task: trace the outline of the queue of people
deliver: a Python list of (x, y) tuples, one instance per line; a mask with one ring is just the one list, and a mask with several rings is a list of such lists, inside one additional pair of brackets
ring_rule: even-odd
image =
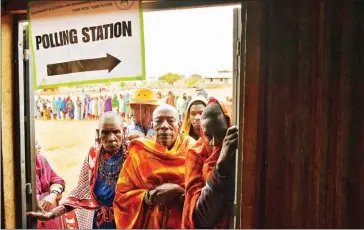
[[(65, 97), (53, 96), (53, 99), (43, 97), (39, 96), (35, 101), (35, 107), (34, 109), (35, 119), (52, 120), (97, 120), (101, 117), (103, 113), (111, 111), (117, 112), (125, 121), (130, 121), (133, 114), (131, 113), (130, 108), (132, 105), (131, 100), (139, 100), (134, 97), (141, 97), (134, 93), (132, 95), (128, 92), (111, 95), (96, 95), (84, 94), (84, 96), (71, 97), (70, 95)], [(180, 121), (184, 121), (183, 120), (187, 111), (187, 106), (192, 98), (192, 96), (188, 96), (184, 93), (176, 96), (171, 90), (163, 96), (159, 90), (154, 96), (153, 100), (156, 101), (155, 105), (168, 104), (177, 109)], [(207, 100), (207, 92), (199, 90), (196, 93)], [(143, 92), (143, 89), (138, 90)], [(201, 92), (205, 92), (202, 95)]]
[[(81, 168), (78, 185), (63, 202), (50, 210), (41, 209), (27, 214), (37, 219), (40, 223), (60, 219), (63, 228), (107, 229), (124, 228), (152, 228), (156, 229), (167, 228), (228, 228), (229, 213), (228, 208), (233, 199), (234, 183), (232, 179), (234, 161), (238, 143), (238, 129), (232, 125), (231, 114), (231, 106), (215, 99), (206, 100), (202, 95), (192, 98), (188, 103), (182, 124), (179, 111), (169, 103), (158, 104), (158, 98), (153, 91), (148, 89), (141, 89), (133, 91), (133, 98), (130, 102), (130, 107), (134, 120), (124, 127), (122, 116), (114, 111), (102, 113), (96, 143), (90, 149)], [(64, 183), (58, 183), (63, 185), (61, 193), (64, 189)]]

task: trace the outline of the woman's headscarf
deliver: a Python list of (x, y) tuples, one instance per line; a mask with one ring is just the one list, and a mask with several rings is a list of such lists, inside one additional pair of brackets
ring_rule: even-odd
[(182, 132), (186, 135), (188, 136), (190, 132), (191, 126), (190, 116), (189, 112), (190, 108), (193, 103), (198, 101), (202, 102), (205, 106), (209, 103), (207, 101), (204, 97), (200, 96), (196, 96), (198, 97), (193, 97), (188, 104), (186, 111), (186, 112), (182, 127)]

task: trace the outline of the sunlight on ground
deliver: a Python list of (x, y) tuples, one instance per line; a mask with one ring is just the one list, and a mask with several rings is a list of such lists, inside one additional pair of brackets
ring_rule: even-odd
[(36, 120), (35, 125), (36, 138), (40, 143), (43, 149), (43, 153), (53, 168), (66, 182), (66, 190), (63, 197), (66, 197), (71, 190), (77, 185), (78, 177), (82, 163), (86, 156), (90, 147), (94, 144), (95, 136), (95, 130), (98, 125), (98, 121), (80, 121), (76, 120), (72, 121), (57, 121), (52, 120), (48, 121)]

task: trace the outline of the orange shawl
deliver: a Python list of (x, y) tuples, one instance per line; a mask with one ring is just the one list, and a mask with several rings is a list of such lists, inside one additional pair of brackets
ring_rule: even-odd
[[(186, 184), (186, 191), (182, 222), (182, 228), (188, 228), (195, 229), (196, 227), (193, 219), (193, 215), (197, 202), (202, 190), (210, 176), (213, 170), (218, 159), (220, 153), (221, 147), (216, 147), (212, 150), (206, 143), (205, 137), (201, 135), (202, 137), (196, 143), (188, 152), (186, 160), (185, 178)], [(232, 125), (231, 112), (228, 107), (224, 103), (220, 102), (215, 99), (209, 100), (209, 104), (215, 102), (219, 103), (221, 106), (225, 116), (228, 118), (230, 127)], [(219, 220), (217, 225), (214, 226), (214, 228), (228, 228), (229, 222), (229, 218), (226, 211), (224, 216)]]
[[(135, 228), (139, 229), (146, 228), (153, 228), (155, 229), (162, 228), (162, 224), (165, 213), (156, 206), (147, 206), (143, 201), (146, 190), (152, 190), (165, 183), (173, 183), (184, 187), (185, 163), (186, 154), (188, 150), (195, 142), (192, 138), (179, 135), (173, 148), (170, 150), (156, 143), (156, 140), (142, 139), (137, 139), (132, 141), (129, 148), (128, 155), (120, 174), (116, 187), (116, 192), (113, 206), (116, 225), (117, 228), (128, 229)], [(182, 210), (173, 207), (169, 212), (166, 228), (180, 228), (182, 215)]]

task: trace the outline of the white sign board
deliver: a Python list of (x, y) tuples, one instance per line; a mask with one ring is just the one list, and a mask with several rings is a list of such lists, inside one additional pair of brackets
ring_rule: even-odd
[(32, 50), (33, 54), (35, 88), (43, 88), (115, 81), (145, 80), (145, 62), (142, 6), (141, 1), (100, 1), (90, 0), (88, 1), (68, 1), (30, 2), (28, 12)]

